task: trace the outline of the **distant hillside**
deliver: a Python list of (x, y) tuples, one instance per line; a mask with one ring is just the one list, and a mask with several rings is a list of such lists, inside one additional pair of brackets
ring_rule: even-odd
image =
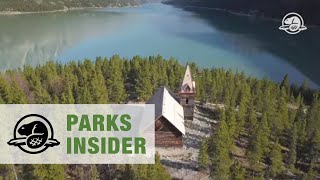
[(167, 0), (166, 3), (188, 8), (195, 7), (216, 8), (228, 10), (233, 11), (239, 13), (262, 16), (271, 18), (282, 19), (287, 13), (291, 12), (295, 12), (300, 14), (304, 19), (306, 24), (315, 24), (320, 25), (320, 10), (319, 12), (320, 6), (320, 0), (260, 0), (256, 1), (250, 0)]
[(10, 11), (31, 12), (45, 11), (62, 10), (71, 8), (90, 7), (96, 7), (117, 6), (126, 6), (135, 5), (139, 4), (140, 0), (0, 0), (0, 11)]

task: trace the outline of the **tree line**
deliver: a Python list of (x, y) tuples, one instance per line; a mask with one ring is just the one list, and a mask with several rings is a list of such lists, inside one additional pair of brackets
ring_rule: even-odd
[(0, 0), (0, 11), (9, 11), (30, 12), (48, 11), (59, 10), (63, 10), (66, 8), (71, 8), (92, 7), (97, 7), (118, 6), (123, 6), (138, 5), (140, 2), (137, 0), (83, 0), (40, 0), (42, 1), (32, 0), (28, 1), (22, 0)]
[[(224, 108), (210, 113), (220, 122), (212, 130), (212, 135), (202, 143), (199, 159), (201, 168), (210, 170), (212, 176), (221, 179), (252, 177), (256, 178), (271, 177), (280, 177), (289, 171), (298, 176), (305, 177), (316, 177), (319, 173), (320, 138), (319, 134), (320, 120), (320, 112), (319, 91), (309, 89), (306, 81), (301, 85), (290, 84), (288, 75), (280, 84), (266, 79), (260, 79), (246, 76), (244, 72), (233, 71), (220, 68), (200, 68), (194, 63), (190, 63), (196, 86), (196, 99), (203, 102), (224, 104)], [(173, 91), (178, 90), (186, 67), (173, 58), (165, 59), (160, 56), (141, 57), (137, 56), (127, 60), (116, 55), (109, 58), (98, 57), (94, 60), (74, 61), (66, 63), (49, 62), (35, 67), (26, 66), (22, 69), (10, 70), (0, 74), (0, 104), (24, 104), (28, 103), (41, 104), (87, 104), (126, 103), (135, 101), (144, 102), (161, 86), (165, 86)], [(1, 165), (0, 174), (3, 179), (13, 179), (17, 177), (24, 179), (52, 179), (57, 176), (62, 179), (66, 177), (81, 179), (88, 177), (95, 179), (109, 179), (130, 177), (130, 179), (170, 179), (170, 176), (164, 169), (157, 154), (156, 165), (10, 165)], [(241, 159), (238, 155), (237, 149), (246, 152)]]
[(259, 16), (277, 19), (282, 19), (287, 13), (294, 12), (299, 13), (303, 17), (306, 24), (315, 24), (319, 25), (320, 23), (319, 18), (317, 18), (319, 15), (320, 2), (316, 0), (293, 0), (289, 1), (281, 0), (262, 0), (258, 1), (244, 0), (205, 0), (201, 1), (179, 0), (167, 0), (166, 3), (188, 8), (188, 10), (196, 10), (189, 7), (190, 6), (194, 8), (198, 7), (207, 8), (217, 8), (225, 10), (229, 10), (234, 12), (247, 14), (250, 15)]

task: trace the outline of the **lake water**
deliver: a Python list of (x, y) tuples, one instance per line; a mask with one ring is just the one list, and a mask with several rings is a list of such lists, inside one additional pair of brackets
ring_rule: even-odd
[(115, 54), (129, 58), (135, 55), (147, 56), (159, 54), (167, 58), (174, 57), (183, 63), (193, 61), (202, 67), (222, 67), (243, 70), (248, 74), (261, 78), (266, 77), (279, 82), (287, 72), (293, 82), (301, 83), (304, 79), (308, 79), (309, 83), (312, 87), (319, 87), (320, 83), (320, 27), (311, 27), (297, 35), (289, 35), (277, 29), (282, 23), (268, 20), (229, 14), (212, 10), (190, 9), (185, 10), (168, 5), (160, 4), (147, 4), (140, 7), (113, 8), (80, 10), (67, 12), (33, 14), (10, 16), (0, 16), (0, 70), (16, 68), (21, 67), (26, 64), (33, 65), (42, 64), (49, 60), (56, 60), (62, 62), (73, 60), (82, 60), (86, 58), (94, 59), (98, 56), (109, 57)]

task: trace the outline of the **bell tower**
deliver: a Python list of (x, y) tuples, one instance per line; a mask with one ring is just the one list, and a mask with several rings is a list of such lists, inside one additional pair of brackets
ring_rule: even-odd
[(195, 105), (195, 92), (196, 94), (195, 87), (195, 81), (193, 81), (193, 79), (189, 65), (187, 65), (186, 68), (185, 74), (180, 88), (178, 93), (180, 98), (180, 104), (183, 106), (184, 110), (184, 115), (185, 119), (193, 120), (193, 116)]

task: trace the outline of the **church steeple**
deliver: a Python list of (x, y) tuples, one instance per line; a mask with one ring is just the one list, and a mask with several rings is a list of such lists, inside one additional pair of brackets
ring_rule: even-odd
[(189, 65), (187, 65), (184, 77), (182, 83), (180, 90), (180, 93), (195, 93), (195, 82), (193, 80), (191, 72)]
[(183, 106), (184, 110), (184, 116), (186, 119), (190, 119), (193, 120), (193, 116), (195, 104), (195, 100), (194, 102), (196, 90), (195, 89), (195, 81), (193, 81), (193, 79), (189, 65), (187, 65), (186, 68), (185, 74), (183, 78), (181, 86), (179, 90), (180, 104)]

